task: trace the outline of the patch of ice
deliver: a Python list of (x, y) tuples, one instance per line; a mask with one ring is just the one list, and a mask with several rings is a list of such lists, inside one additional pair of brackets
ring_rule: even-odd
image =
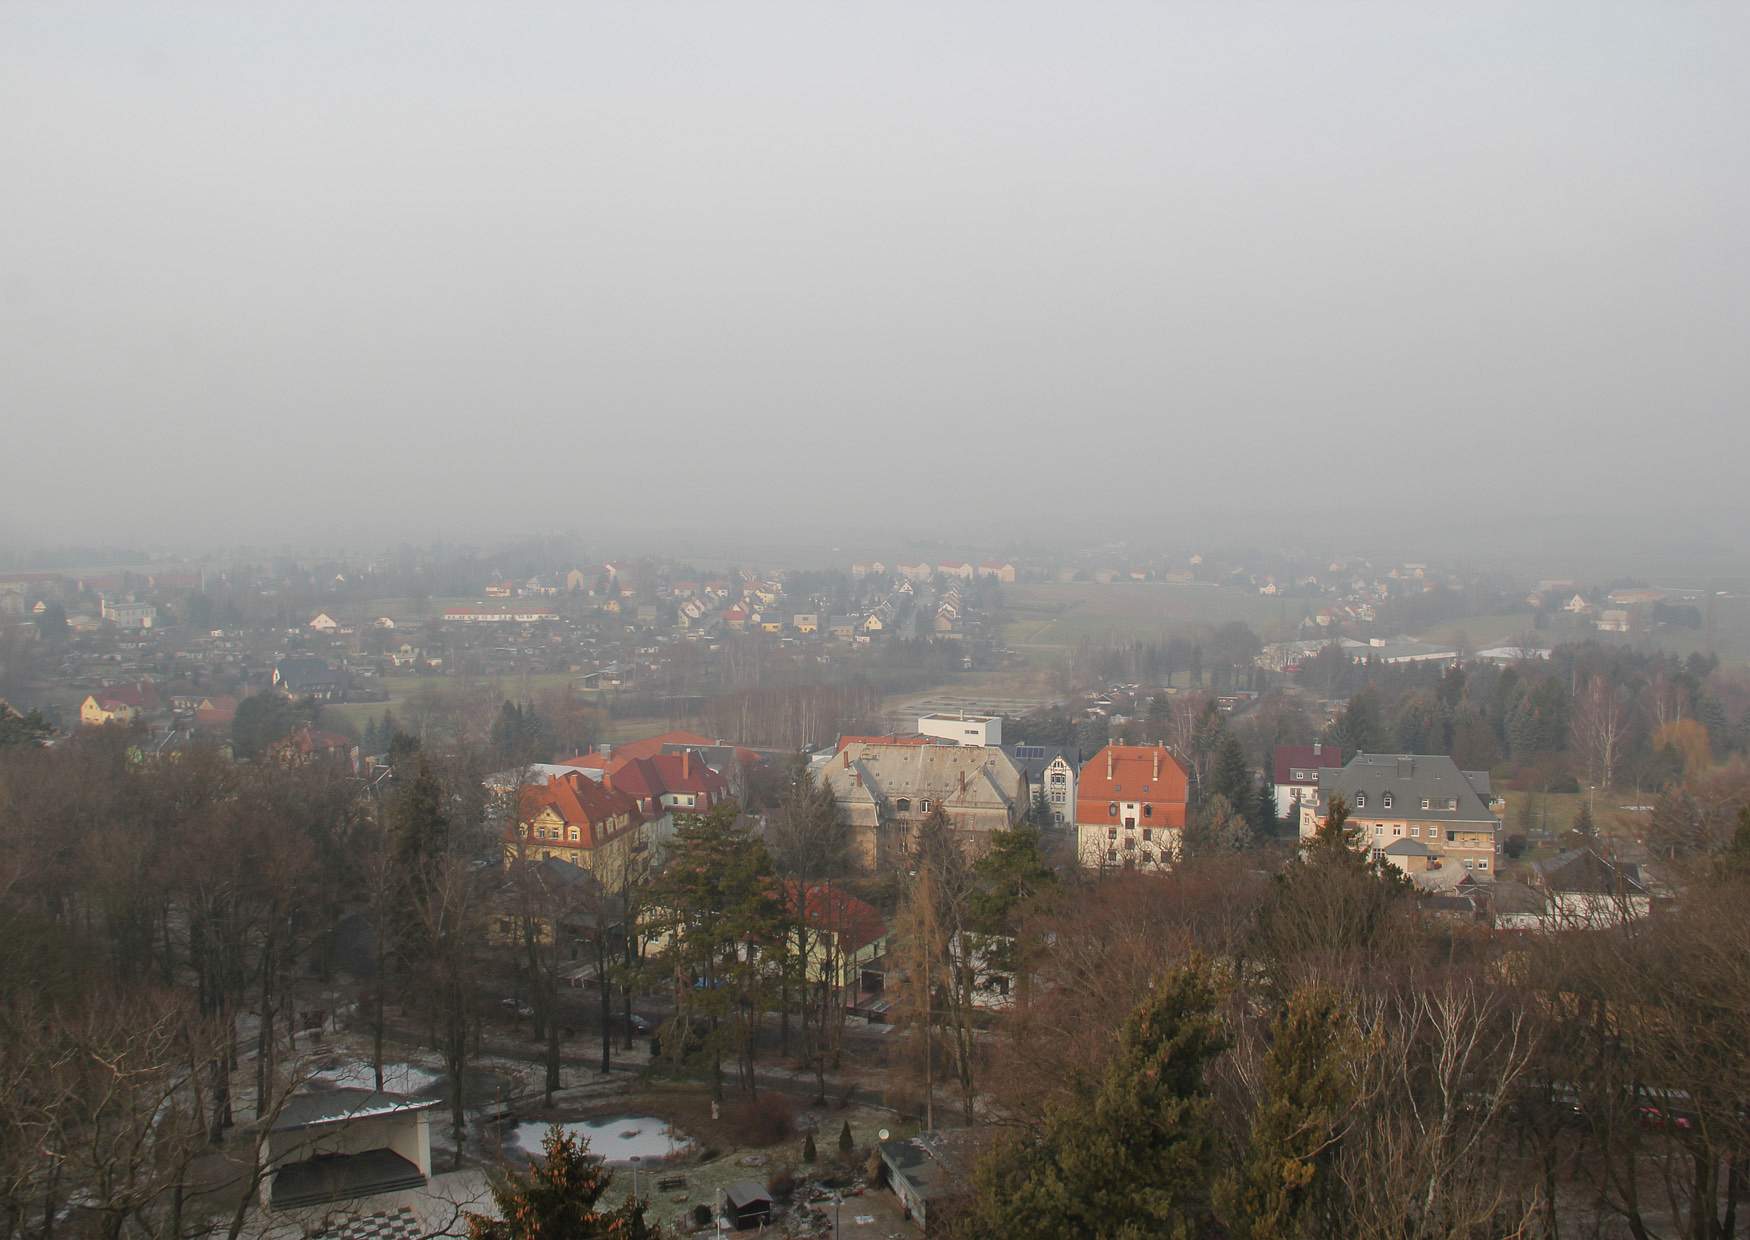
[[(384, 1089), (390, 1092), (414, 1094), (429, 1090), (441, 1080), (440, 1075), (405, 1063), (384, 1063)], [(374, 1089), (376, 1080), (373, 1064), (359, 1060), (349, 1060), (340, 1065), (313, 1074), (312, 1080), (337, 1087)]]
[[(623, 1163), (635, 1156), (645, 1159), (659, 1159), (688, 1148), (692, 1144), (686, 1138), (676, 1135), (665, 1121), (650, 1116), (617, 1116), (598, 1119), (565, 1123), (559, 1126), (568, 1134), (589, 1139), (589, 1152), (610, 1162)], [(543, 1141), (551, 1125), (539, 1122), (524, 1122), (515, 1129), (514, 1144), (530, 1155), (539, 1156), (543, 1153)]]

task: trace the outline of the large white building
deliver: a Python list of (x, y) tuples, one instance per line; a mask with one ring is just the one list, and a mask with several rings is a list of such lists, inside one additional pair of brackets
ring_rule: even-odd
[(947, 740), (960, 745), (1001, 747), (1002, 743), (1002, 716), (972, 715), (961, 712), (951, 713), (933, 713), (919, 717), (917, 729), (919, 734)]

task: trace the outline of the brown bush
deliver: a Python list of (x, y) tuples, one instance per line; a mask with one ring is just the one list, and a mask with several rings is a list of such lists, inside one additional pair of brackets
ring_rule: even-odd
[(789, 1138), (794, 1130), (794, 1107), (786, 1098), (769, 1092), (745, 1103), (738, 1118), (742, 1136), (747, 1143), (758, 1146), (772, 1145)]

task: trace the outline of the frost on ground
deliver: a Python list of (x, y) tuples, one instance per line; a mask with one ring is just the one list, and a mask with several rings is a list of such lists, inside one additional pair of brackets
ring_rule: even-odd
[[(667, 1122), (651, 1116), (618, 1116), (591, 1120), (564, 1123), (559, 1126), (568, 1134), (589, 1139), (589, 1152), (610, 1162), (626, 1162), (635, 1156), (646, 1160), (661, 1159), (688, 1149), (692, 1142), (674, 1133)], [(513, 1143), (529, 1155), (541, 1155), (543, 1148), (543, 1141), (551, 1125), (539, 1122), (528, 1122), (517, 1125)]]
[[(440, 1075), (406, 1063), (384, 1063), (384, 1089), (390, 1092), (416, 1094), (430, 1090), (441, 1081)], [(348, 1060), (337, 1066), (313, 1073), (313, 1082), (338, 1087), (374, 1089), (376, 1080), (373, 1064), (360, 1060)]]

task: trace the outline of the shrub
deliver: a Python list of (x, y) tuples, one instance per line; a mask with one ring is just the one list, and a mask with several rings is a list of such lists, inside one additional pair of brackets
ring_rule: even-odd
[(1527, 845), (1527, 837), (1521, 833), (1514, 833), (1508, 835), (1504, 841), (1503, 847), (1506, 856), (1510, 859), (1518, 859), (1524, 852)]
[(749, 1144), (760, 1146), (772, 1145), (789, 1138), (794, 1130), (794, 1111), (791, 1103), (780, 1095), (765, 1093), (745, 1105), (739, 1126)]
[(854, 1141), (848, 1120), (843, 1123), (838, 1139), (838, 1149), (841, 1155), (847, 1155), (851, 1153), (854, 1147)]
[(698, 1203), (693, 1209), (692, 1214), (695, 1225), (700, 1228), (710, 1226), (713, 1221), (713, 1214), (710, 1206), (704, 1203)]
[(788, 1202), (793, 1196), (797, 1187), (797, 1177), (789, 1167), (781, 1167), (768, 1178), (766, 1185), (767, 1191), (775, 1202)]
[(817, 1159), (817, 1152), (813, 1132), (805, 1134), (805, 1139), (802, 1150), (802, 1161), (807, 1164), (814, 1164)]

